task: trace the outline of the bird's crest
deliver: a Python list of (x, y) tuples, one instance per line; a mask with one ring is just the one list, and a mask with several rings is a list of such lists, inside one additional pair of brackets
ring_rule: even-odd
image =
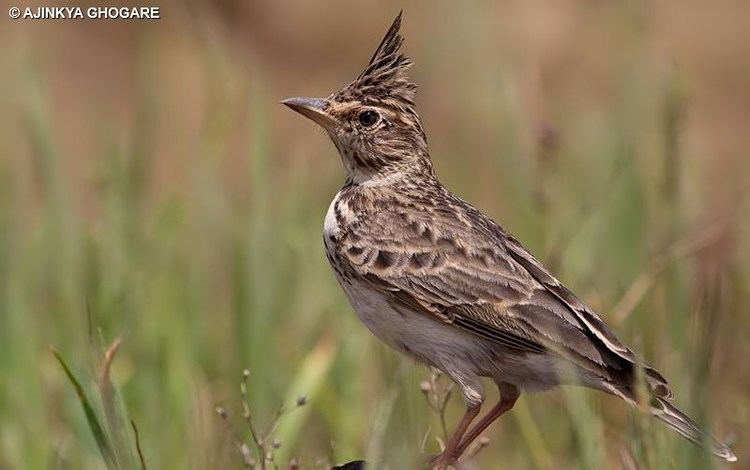
[(359, 98), (365, 101), (369, 99), (382, 100), (392, 99), (402, 106), (413, 107), (413, 102), (416, 91), (416, 85), (410, 81), (405, 72), (412, 64), (411, 60), (400, 50), (404, 40), (399, 32), (402, 15), (401, 11), (390, 27), (373, 55), (364, 71), (349, 86), (349, 91), (357, 94)]

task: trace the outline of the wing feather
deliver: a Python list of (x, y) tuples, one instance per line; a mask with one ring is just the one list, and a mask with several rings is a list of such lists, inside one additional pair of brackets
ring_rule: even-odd
[[(352, 270), (381, 289), (390, 292), (395, 300), (478, 336), (519, 352), (533, 354), (560, 353), (585, 369), (626, 387), (632, 385), (635, 356), (608, 328), (598, 316), (550, 273), (510, 234), (463, 201), (454, 200), (440, 205), (440, 210), (415, 211), (391, 201), (380, 210), (367, 212), (357, 211), (358, 221), (349, 225), (339, 242)], [(655, 370), (646, 367), (646, 377), (653, 390), (663, 397), (672, 396), (667, 383)]]

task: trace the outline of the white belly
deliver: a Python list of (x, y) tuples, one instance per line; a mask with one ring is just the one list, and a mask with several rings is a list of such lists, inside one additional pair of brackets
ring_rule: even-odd
[(455, 357), (457, 351), (466, 351), (477, 347), (477, 342), (452, 326), (432, 319), (421, 313), (413, 312), (403, 308), (395, 309), (386, 296), (365, 283), (355, 280), (351, 284), (340, 282), (359, 318), (374, 335), (389, 345), (430, 365), (439, 365), (448, 357)]

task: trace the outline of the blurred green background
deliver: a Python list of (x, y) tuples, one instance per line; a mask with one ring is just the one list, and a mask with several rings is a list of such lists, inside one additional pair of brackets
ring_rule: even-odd
[[(104, 464), (72, 386), (48, 349), (56, 346), (101, 412), (96, 386), (103, 347), (119, 335), (123, 341), (111, 374), (129, 417), (136, 421), (148, 468), (241, 468), (242, 461), (214, 407), (223, 406), (243, 434), (238, 386), (243, 368), (250, 369), (250, 403), (259, 423), (268, 423), (278, 406), (306, 393), (309, 405), (284, 418), (279, 429), (281, 464), (296, 455), (304, 468), (366, 457), (378, 468), (409, 468), (424, 453), (437, 452), (438, 420), (419, 390), (426, 370), (386, 349), (360, 325), (326, 264), (321, 238), (323, 215), (344, 177), (340, 161), (326, 135), (277, 102), (290, 95), (326, 95), (358, 75), (398, 10), (405, 7), (404, 34), (433, 158), (442, 182), (511, 230), (673, 383), (678, 404), (732, 443), (744, 469), (750, 459), (750, 220), (750, 2), (733, 0), (434, 2), (398, 3), (164, 0), (157, 21), (0, 20), (0, 468), (104, 468)], [(725, 466), (613, 398), (576, 388), (527, 396), (488, 433), (492, 443), (476, 459), (479, 468), (704, 468)], [(450, 424), (459, 418), (462, 406), (454, 399), (447, 413)]]

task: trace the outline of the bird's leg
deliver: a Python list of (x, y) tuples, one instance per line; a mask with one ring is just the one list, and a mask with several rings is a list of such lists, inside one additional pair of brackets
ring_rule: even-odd
[(500, 399), (496, 405), (482, 417), (466, 435), (460, 443), (455, 451), (457, 456), (460, 456), (477, 437), (491, 424), (502, 415), (513, 407), (520, 394), (518, 388), (513, 385), (505, 383), (497, 383), (500, 394)]
[(481, 407), (481, 403), (477, 404), (467, 404), (467, 408), (461, 420), (456, 428), (449, 438), (443, 451), (436, 459), (431, 462), (432, 468), (443, 469), (455, 462), (461, 454), (458, 450), (462, 441), (461, 440), (472, 420), (479, 414)]

